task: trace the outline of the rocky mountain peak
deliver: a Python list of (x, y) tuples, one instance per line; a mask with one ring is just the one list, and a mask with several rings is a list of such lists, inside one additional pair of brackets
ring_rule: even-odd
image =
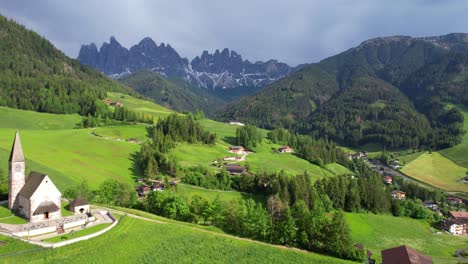
[(211, 89), (221, 88), (225, 89), (243, 86), (252, 87), (262, 87), (281, 77), (285, 76), (291, 71), (291, 67), (275, 60), (270, 60), (266, 62), (257, 62), (253, 64), (247, 60), (243, 60), (241, 55), (234, 51), (227, 48), (217, 49), (212, 54), (205, 49), (200, 56), (196, 56), (190, 63), (186, 58), (182, 58), (170, 44), (162, 43), (158, 46), (150, 37), (143, 38), (140, 42), (129, 49), (122, 47), (115, 37), (111, 37), (109, 43), (104, 43), (98, 52), (96, 44), (83, 45), (78, 58), (81, 62), (97, 69), (112, 77), (117, 78), (129, 73), (135, 72), (142, 69), (148, 69), (159, 73), (164, 76), (181, 77), (194, 85)]

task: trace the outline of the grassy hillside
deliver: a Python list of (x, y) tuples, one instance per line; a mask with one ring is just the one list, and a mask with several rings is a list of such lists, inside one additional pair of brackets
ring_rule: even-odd
[[(264, 140), (262, 144), (254, 148), (255, 153), (250, 154), (246, 156), (245, 161), (239, 162), (242, 165), (249, 165), (250, 171), (256, 173), (265, 171), (271, 173), (278, 172), (282, 170), (291, 175), (303, 173), (306, 171), (312, 175), (314, 180), (318, 177), (324, 177), (334, 175), (350, 173), (348, 169), (338, 164), (329, 164), (322, 168), (303, 159), (294, 154), (282, 153), (275, 152), (280, 146), (276, 144), (271, 144), (268, 140)], [(214, 146), (209, 146), (202, 144), (195, 144), (179, 143), (176, 148), (171, 149), (169, 154), (172, 159), (178, 161), (180, 165), (188, 167), (199, 165), (210, 166), (216, 159), (232, 156), (239, 156), (228, 152), (228, 147), (235, 144), (235, 131), (236, 127), (231, 128), (226, 124), (214, 122), (210, 120), (203, 120), (201, 124), (205, 127), (206, 123), (211, 131), (219, 131), (217, 144)]]
[(464, 129), (466, 133), (461, 144), (455, 146), (447, 149), (441, 150), (440, 153), (446, 157), (450, 159), (459, 165), (464, 166), (462, 167), (468, 168), (468, 107), (458, 106), (458, 107), (462, 112), (464, 116)]
[[(293, 263), (322, 263), (326, 264), (339, 263), (349, 263), (349, 262), (316, 254), (282, 249), (258, 243), (234, 239), (220, 234), (206, 232), (187, 226), (170, 223), (163, 224), (127, 217), (123, 217), (118, 225), (108, 232), (98, 237), (92, 239), (56, 249), (32, 251), (26, 251), (36, 247), (1, 236), (1, 240), (11, 242), (14, 247), (9, 244), (5, 247), (1, 247), (0, 252), (3, 254), (24, 251), (23, 253), (11, 256), (0, 256), (0, 262), (5, 263), (100, 263), (210, 263)], [(119, 241), (113, 244), (112, 241)]]
[(140, 113), (144, 113), (153, 116), (156, 121), (158, 117), (163, 117), (171, 114), (175, 112), (156, 104), (153, 102), (146, 100), (136, 98), (125, 94), (113, 92), (107, 92), (107, 98), (114, 101), (119, 101), (123, 103), (125, 107), (136, 112)]
[(237, 191), (229, 191), (215, 190), (205, 189), (200, 187), (184, 184), (177, 184), (177, 193), (184, 197), (189, 201), (191, 201), (192, 196), (197, 195), (201, 196), (209, 200), (213, 200), (217, 198), (223, 201), (230, 201), (236, 199), (246, 199), (251, 198), (259, 202), (266, 203), (266, 199), (264, 196), (244, 193), (241, 193)]
[[(20, 130), (21, 139), (25, 155), (28, 161), (27, 166), (28, 170), (37, 170), (48, 174), (62, 191), (71, 184), (86, 180), (92, 188), (96, 188), (100, 183), (109, 178), (120, 180), (124, 182), (133, 183), (137, 174), (134, 170), (132, 158), (139, 150), (139, 146), (131, 143), (105, 139), (91, 135), (88, 129), (77, 129), (73, 130)], [(1, 165), (6, 172), (8, 157), (14, 134), (14, 130), (10, 129), (3, 129), (0, 133), (0, 148)]]
[(0, 88), (0, 105), (15, 108), (54, 113), (79, 113), (83, 115), (92, 114), (101, 109), (95, 105), (103, 105), (97, 100), (105, 96), (107, 91), (113, 91), (136, 94), (127, 87), (115, 82), (99, 72), (68, 57), (62, 52), (54, 47), (50, 42), (36, 33), (0, 15)]
[(64, 114), (51, 114), (34, 112), (3, 107), (0, 107), (0, 128), (12, 128), (22, 130), (44, 130), (67, 129), (71, 129), (75, 127), (77, 123), (81, 122), (81, 117), (76, 114), (62, 115)]
[(404, 166), (402, 170), (404, 173), (419, 180), (447, 191), (455, 191), (468, 192), (468, 186), (460, 182), (466, 175), (467, 169), (456, 164), (452, 161), (446, 158), (438, 152), (432, 152), (431, 154), (425, 153)]
[(130, 125), (126, 126), (120, 126), (98, 127), (91, 130), (93, 134), (102, 137), (113, 138), (117, 139), (126, 140), (134, 138), (141, 142), (147, 140), (148, 130), (148, 125)]
[(457, 258), (453, 257), (456, 249), (466, 248), (467, 244), (466, 238), (454, 236), (443, 233), (438, 234), (426, 221), (407, 218), (381, 215), (350, 213), (346, 213), (346, 221), (350, 224), (353, 241), (362, 243), (380, 258), (380, 252), (381, 250), (402, 245), (407, 245), (414, 248), (419, 251), (432, 257), (435, 263), (457, 263)]

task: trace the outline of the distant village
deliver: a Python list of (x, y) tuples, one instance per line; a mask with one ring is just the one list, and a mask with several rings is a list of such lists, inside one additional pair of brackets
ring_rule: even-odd
[[(347, 154), (347, 158), (351, 160), (354, 159), (363, 159), (370, 168), (382, 175), (382, 179), (385, 184), (390, 185), (394, 184), (394, 177), (401, 177), (405, 178), (406, 176), (399, 171), (402, 167), (398, 159), (392, 159), (388, 165), (386, 165), (377, 160), (368, 158), (368, 152), (359, 152), (352, 154)], [(449, 211), (446, 220), (442, 220), (440, 223), (440, 227), (453, 235), (468, 235), (468, 212), (454, 211)], [(446, 203), (453, 208), (463, 208), (467, 201), (461, 198), (452, 196), (447, 196)], [(443, 216), (438, 204), (433, 201), (423, 201), (424, 207), (435, 212), (441, 216)], [(402, 200), (406, 199), (406, 193), (399, 190), (393, 190), (391, 193), (392, 198), (396, 200)]]

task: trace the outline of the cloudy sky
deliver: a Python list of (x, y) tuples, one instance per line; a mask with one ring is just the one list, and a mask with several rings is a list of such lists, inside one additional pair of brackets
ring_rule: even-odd
[(265, 60), (273, 58), (293, 65), (308, 62), (315, 62), (357, 45), (366, 39), (378, 36), (397, 35), (425, 36), (446, 34), (453, 32), (468, 32), (468, 1), (460, 0), (287, 0), (157, 0), (150, 1), (139, 0), (0, 0), (0, 13), (23, 24), (44, 36), (71, 57), (76, 58), (81, 45), (94, 42), (99, 46), (113, 35), (124, 46), (128, 48), (137, 43), (144, 37), (149, 36), (159, 44), (162, 42), (169, 43), (184, 57), (191, 59), (205, 50), (212, 51), (226, 47), (236, 51), (251, 61)]

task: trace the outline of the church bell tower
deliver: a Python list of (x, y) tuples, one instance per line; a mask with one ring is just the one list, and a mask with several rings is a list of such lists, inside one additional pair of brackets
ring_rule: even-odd
[(15, 202), (18, 194), (25, 184), (25, 160), (19, 134), (20, 133), (16, 132), (13, 144), (10, 155), (9, 162), (9, 186), (8, 207), (10, 210), (15, 209)]

